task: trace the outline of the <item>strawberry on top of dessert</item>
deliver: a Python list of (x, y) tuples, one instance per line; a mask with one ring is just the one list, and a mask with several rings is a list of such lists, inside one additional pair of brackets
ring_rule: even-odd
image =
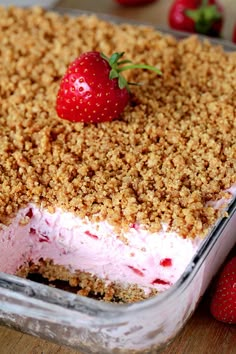
[(71, 63), (61, 82), (57, 97), (56, 108), (58, 115), (62, 118), (74, 121), (88, 123), (94, 123), (110, 121), (119, 117), (128, 103), (129, 99), (129, 84), (122, 74), (123, 71), (138, 68), (151, 70), (161, 74), (159, 69), (145, 64), (133, 64), (130, 60), (122, 59), (124, 53), (113, 53), (110, 59), (101, 53), (95, 51), (85, 53)]

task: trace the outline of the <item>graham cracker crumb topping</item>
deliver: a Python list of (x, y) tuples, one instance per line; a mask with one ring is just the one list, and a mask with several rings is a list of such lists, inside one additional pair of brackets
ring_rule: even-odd
[[(67, 17), (39, 9), (0, 8), (0, 185), (0, 222), (4, 222), (30, 201), (53, 211), (56, 206), (96, 220), (106, 219), (112, 224), (123, 229), (134, 223), (142, 224), (153, 231), (159, 230), (163, 221), (186, 237), (193, 237), (206, 233), (218, 216), (218, 211), (206, 203), (231, 195), (224, 191), (236, 182), (236, 143), (236, 99), (236, 53), (226, 53), (218, 46), (213, 46), (207, 41), (201, 42), (194, 36), (179, 42), (170, 36), (165, 36), (148, 27), (124, 24), (118, 25), (107, 23), (93, 16)], [(93, 124), (73, 123), (58, 118), (55, 109), (56, 97), (61, 78), (72, 61), (82, 53), (92, 49), (108, 54), (125, 51), (125, 57), (137, 63), (145, 63), (158, 66), (164, 74), (160, 77), (151, 71), (135, 70), (126, 74), (130, 82), (139, 82), (143, 85), (132, 88), (131, 103), (119, 119), (108, 123)]]

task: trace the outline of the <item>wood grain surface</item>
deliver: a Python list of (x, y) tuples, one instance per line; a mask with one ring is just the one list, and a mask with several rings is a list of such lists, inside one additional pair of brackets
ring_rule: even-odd
[[(179, 335), (175, 339), (161, 354), (236, 354), (236, 326), (228, 325), (215, 321), (211, 316), (209, 312), (209, 301), (210, 297), (208, 290), (193, 316)], [(145, 7), (131, 8), (127, 8), (121, 7), (111, 0), (60, 0), (57, 5), (59, 7), (76, 8), (119, 16), (126, 18), (133, 18), (140, 21), (149, 22), (163, 26), (167, 25), (166, 16), (171, 1), (167, 0), (160, 0), (155, 3)], [(34, 337), (22, 333), (2, 326), (0, 326), (0, 354), (80, 354), (78, 351), (62, 346)], [(235, 7), (236, 0), (221, 0), (227, 7), (227, 13), (235, 13), (236, 5)], [(236, 22), (236, 17), (231, 16), (225, 30), (229, 39), (233, 18)]]

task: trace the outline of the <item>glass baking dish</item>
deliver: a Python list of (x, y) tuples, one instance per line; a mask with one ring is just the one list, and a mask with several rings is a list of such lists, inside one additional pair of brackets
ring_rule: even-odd
[[(236, 198), (228, 205), (227, 216), (221, 218), (214, 226), (199, 248), (197, 252), (177, 283), (168, 290), (158, 295), (143, 301), (132, 304), (121, 304), (107, 303), (84, 297), (61, 290), (4, 273), (0, 273), (0, 323), (12, 327), (21, 331), (76, 348), (84, 353), (156, 353), (172, 340), (185, 324), (193, 312), (209, 284), (230, 250), (236, 244)], [(213, 42), (224, 46), (224, 50), (235, 50), (235, 46), (222, 41), (212, 40)], [(186, 36), (186, 34), (161, 29), (179, 38)], [(122, 20), (101, 14), (104, 19), (117, 22)], [(60, 10), (60, 13), (81, 14), (80, 11), (70, 11)]]

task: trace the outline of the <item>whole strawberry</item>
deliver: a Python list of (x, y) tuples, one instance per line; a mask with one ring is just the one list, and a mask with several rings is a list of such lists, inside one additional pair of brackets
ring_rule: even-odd
[(64, 119), (77, 122), (94, 123), (110, 121), (116, 118), (121, 114), (128, 103), (130, 95), (129, 90), (129, 84), (122, 75), (121, 72), (129, 69), (136, 68), (150, 69), (160, 74), (158, 69), (145, 64), (133, 64), (128, 60), (122, 60), (123, 53), (115, 53), (108, 59), (104, 54), (94, 51), (83, 54), (73, 62), (72, 62), (62, 80), (60, 86), (57, 97), (56, 108), (58, 116)]
[(232, 42), (236, 44), (236, 25), (235, 23), (233, 30), (232, 41), (234, 41)]
[(210, 308), (212, 315), (218, 320), (230, 324), (236, 324), (236, 256), (227, 263), (220, 274), (218, 281), (217, 281), (215, 293), (213, 295)]
[(220, 35), (223, 23), (223, 9), (216, 0), (177, 0), (172, 3), (170, 8), (168, 16), (168, 20), (170, 27), (177, 30), (189, 32), (202, 34), (215, 37), (219, 37)]
[(146, 5), (154, 2), (158, 0), (114, 0), (118, 3), (125, 6), (135, 6)]

